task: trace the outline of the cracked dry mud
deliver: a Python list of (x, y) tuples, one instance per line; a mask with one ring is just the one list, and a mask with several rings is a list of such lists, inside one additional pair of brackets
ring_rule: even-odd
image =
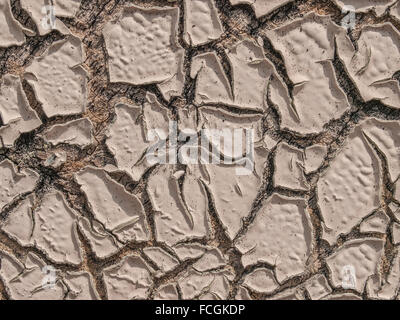
[[(400, 279), (400, 0), (169, 0), (0, 0), (0, 299), (399, 299)], [(248, 175), (237, 175), (243, 150), (230, 150), (226, 144), (218, 146), (230, 163), (185, 163), (177, 159), (168, 164), (152, 164), (145, 156), (155, 143), (148, 138), (153, 128), (167, 133), (172, 120), (177, 122), (177, 134), (184, 139), (205, 129), (253, 129), (255, 167)], [(347, 30), (341, 26), (346, 4), (355, 7), (355, 28)], [(42, 8), (51, 4), (55, 7), (55, 27), (46, 29)], [(47, 285), (49, 268), (54, 272), (52, 286)], [(183, 152), (185, 145), (179, 140), (178, 146)]]

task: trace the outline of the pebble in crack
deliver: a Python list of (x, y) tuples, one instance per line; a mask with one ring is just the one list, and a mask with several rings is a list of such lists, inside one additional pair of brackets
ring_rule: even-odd
[(362, 28), (361, 35), (357, 42), (358, 50), (355, 49), (349, 37), (343, 35), (337, 36), (338, 50), (339, 56), (344, 62), (350, 75), (360, 91), (362, 98), (366, 101), (376, 99), (389, 106), (395, 108), (399, 108), (400, 104), (400, 92), (399, 83), (393, 76), (400, 68), (400, 34), (391, 23), (385, 23), (380, 25), (366, 26)]
[(142, 258), (134, 255), (131, 255), (123, 258), (121, 262), (117, 265), (106, 268), (103, 272), (103, 276), (106, 287), (108, 300), (120, 300), (145, 299), (147, 298), (151, 287), (153, 283), (152, 276), (153, 271)]
[(85, 70), (81, 65), (84, 60), (84, 54), (82, 44), (79, 38), (70, 36), (65, 39), (55, 42), (40, 57), (36, 57), (30, 65), (26, 68), (24, 77), (34, 89), (36, 97), (42, 104), (43, 110), (47, 117), (62, 115), (78, 114), (85, 111), (86, 103), (86, 81), (87, 75)]
[[(377, 274), (381, 256), (383, 252), (384, 241), (374, 238), (365, 238), (361, 240), (353, 240), (346, 243), (333, 254), (326, 259), (327, 265), (331, 274), (332, 283), (334, 287), (339, 288), (344, 286), (349, 287), (361, 293), (363, 290), (368, 277)], [(353, 270), (355, 274), (351, 274)]]
[(369, 214), (380, 205), (380, 176), (381, 172), (378, 158), (364, 136), (360, 127), (357, 127), (350, 135), (346, 144), (343, 148), (338, 156), (331, 162), (330, 166), (321, 176), (317, 184), (318, 203), (324, 222), (323, 238), (333, 245), (339, 235), (347, 233), (365, 216)]
[(218, 57), (215, 52), (209, 52), (207, 53), (199, 54), (193, 58), (190, 73), (191, 78), (196, 79), (196, 89), (195, 102), (196, 104), (207, 103), (230, 103), (233, 99), (230, 84)]
[[(250, 214), (254, 200), (255, 200), (262, 185), (268, 151), (262, 144), (259, 146), (255, 146), (254, 151), (253, 167), (243, 175), (238, 175), (238, 170), (245, 169), (241, 161), (232, 161), (232, 164), (223, 163), (217, 164), (211, 163), (200, 166), (205, 171), (203, 180), (210, 190), (218, 216), (225, 228), (228, 236), (233, 239), (241, 228), (242, 223), (242, 219)], [(254, 133), (254, 141), (262, 141), (262, 136), (261, 121), (262, 117), (258, 115), (250, 116), (238, 116), (231, 113), (210, 108), (201, 108), (200, 111), (201, 116), (200, 127), (208, 130), (224, 128), (230, 130), (230, 134), (234, 134), (234, 130), (239, 129), (252, 129)], [(217, 145), (219, 137), (215, 135), (210, 144), (217, 147), (221, 155), (224, 155), (225, 161), (233, 157), (233, 160), (242, 159), (244, 153), (241, 148), (234, 149), (229, 143), (227, 148)], [(242, 147), (246, 146), (245, 137), (246, 133), (242, 132), (239, 138), (243, 139), (242, 143)]]
[(92, 122), (88, 118), (84, 118), (64, 123), (66, 124), (58, 124), (53, 126), (44, 133), (43, 137), (45, 141), (53, 145), (57, 145), (63, 143), (72, 145), (76, 145), (81, 147), (85, 147), (89, 145), (93, 142), (92, 128), (93, 128)]
[[(207, 214), (207, 199), (205, 190), (197, 176), (188, 172), (185, 176), (181, 193), (176, 172), (172, 165), (162, 165), (150, 177), (148, 181), (147, 190), (150, 200), (155, 211), (154, 219), (156, 227), (156, 239), (169, 245), (173, 245), (181, 241), (193, 238), (203, 238), (209, 236), (209, 224)], [(191, 172), (195, 173), (194, 167)]]
[[(42, 286), (45, 282), (46, 273), (41, 270), (47, 265), (35, 255), (31, 253), (29, 253), (24, 264), (12, 256), (4, 252), (0, 251), (0, 277), (4, 283), (12, 299), (17, 300), (62, 300), (64, 295), (64, 289), (60, 281), (56, 281), (54, 286)], [(54, 271), (57, 270), (53, 267)]]
[(113, 180), (106, 174), (104, 170), (92, 167), (87, 167), (76, 174), (76, 179), (79, 184), (86, 195), (94, 215), (97, 220), (104, 225), (106, 229), (118, 237), (122, 242), (137, 241), (145, 241), (149, 240), (149, 231), (143, 206), (136, 196), (127, 192), (124, 187)]
[(54, 168), (52, 169), (56, 169), (63, 165), (67, 160), (67, 153), (64, 151), (55, 151), (48, 156), (44, 163), (45, 166), (48, 166)]
[(261, 262), (268, 263), (275, 266), (277, 281), (282, 282), (305, 271), (306, 263), (312, 248), (312, 231), (311, 224), (307, 215), (305, 200), (298, 198), (290, 198), (276, 194), (274, 194), (266, 200), (245, 234), (240, 236), (236, 242), (235, 245), (242, 254), (242, 262), (245, 267), (254, 264)]
[(293, 102), (289, 96), (287, 89), (281, 87), (280, 83), (273, 83), (270, 89), (271, 99), (277, 106), (281, 114), (282, 121), (281, 126), (288, 129), (304, 134), (318, 133), (322, 130), (325, 124), (334, 119), (338, 119), (350, 106), (345, 93), (338, 84), (332, 62), (334, 57), (335, 35), (345, 33), (344, 29), (334, 24), (330, 18), (311, 13), (302, 18), (291, 22), (287, 25), (266, 32), (266, 36), (270, 39), (274, 48), (282, 54), (289, 77), (294, 84), (293, 93)]
[[(169, 110), (160, 105), (156, 98), (153, 94), (148, 94), (146, 101), (142, 107), (123, 104), (117, 104), (115, 108), (116, 110), (116, 120), (110, 125), (109, 134), (106, 143), (108, 147), (115, 157), (118, 169), (124, 171), (131, 176), (133, 180), (138, 181), (149, 166), (152, 166), (144, 155), (148, 148), (157, 143), (159, 139), (165, 139), (169, 129), (168, 124), (171, 114)], [(152, 137), (154, 129), (159, 136)]]
[(386, 233), (386, 230), (388, 225), (390, 221), (389, 217), (381, 210), (378, 211), (367, 218), (360, 224), (360, 232), (371, 232)]
[(6, 47), (17, 46), (22, 45), (25, 41), (25, 34), (32, 35), (32, 31), (25, 28), (15, 19), (12, 13), (10, 4), (10, 0), (0, 0), (0, 47)]
[(374, 9), (378, 16), (379, 16), (383, 15), (388, 7), (396, 2), (396, 0), (334, 0), (335, 3), (342, 9), (346, 9), (346, 7), (353, 7), (356, 13), (357, 12), (366, 12), (370, 10)]
[(184, 51), (177, 42), (177, 36), (179, 13), (179, 8), (161, 8), (157, 7), (147, 8), (142, 8), (135, 6), (124, 8), (121, 16), (117, 22), (108, 22), (104, 28), (103, 33), (108, 54), (109, 76), (111, 82), (126, 82), (136, 85), (140, 85), (153, 83), (157, 84), (165, 97), (169, 98), (173, 95), (180, 95), (183, 87), (183, 61)]
[(32, 243), (39, 249), (44, 251), (51, 260), (57, 263), (66, 263), (76, 265), (82, 263), (82, 253), (76, 227), (77, 213), (72, 210), (68, 205), (62, 193), (58, 191), (52, 191), (44, 196), (38, 209), (34, 210), (32, 217), (34, 217), (34, 227), (32, 235)]
[(221, 103), (234, 106), (240, 108), (262, 111), (266, 109), (265, 96), (266, 98), (268, 84), (272, 75), (276, 74), (276, 70), (271, 62), (265, 58), (263, 50), (258, 44), (251, 40), (242, 40), (237, 44), (226, 52), (232, 67), (233, 87), (232, 89), (219, 60), (215, 53), (205, 53), (194, 57), (191, 70), (191, 77), (197, 79), (195, 102), (202, 105), (209, 103)]
[[(49, 18), (51, 13), (54, 13), (54, 16), (71, 18), (75, 16), (79, 8), (81, 0), (58, 0), (52, 1), (52, 3), (48, 0), (21, 0), (21, 6), (29, 15), (37, 26), (38, 31), (41, 36), (45, 35), (49, 33), (53, 30), (57, 30), (64, 34), (70, 33), (67, 27), (63, 23), (60, 19), (55, 18), (54, 25), (52, 25)], [(52, 12), (49, 10), (53, 10)]]
[(3, 160), (0, 164), (0, 179), (1, 183), (0, 188), (0, 210), (3, 210), (5, 206), (17, 196), (19, 195), (33, 190), (40, 176), (34, 171), (30, 169), (24, 169), (19, 172), (17, 172), (16, 168), (12, 162), (8, 160)]
[(275, 279), (273, 272), (271, 270), (264, 268), (257, 268), (246, 276), (243, 282), (243, 285), (251, 290), (259, 293), (270, 294), (279, 286)]
[(42, 123), (37, 114), (30, 106), (19, 78), (13, 75), (7, 74), (1, 79), (0, 86), (0, 116), (4, 126), (0, 127), (0, 138), (5, 147), (12, 147), (12, 146), (21, 133), (29, 132), (39, 127)]
[(274, 164), (275, 164), (274, 186), (277, 187), (289, 188), (289, 189), (305, 191), (308, 190), (306, 179), (304, 175), (304, 156), (302, 151), (287, 144), (282, 142), (277, 146), (276, 152)]
[(290, 0), (237, 0), (230, 0), (230, 1), (232, 5), (245, 4), (250, 4), (253, 9), (257, 18), (259, 18), (288, 3), (292, 1)]
[(219, 38), (223, 32), (223, 28), (218, 15), (218, 12), (215, 6), (214, 0), (184, 0), (185, 24), (185, 40), (188, 45), (198, 46)]

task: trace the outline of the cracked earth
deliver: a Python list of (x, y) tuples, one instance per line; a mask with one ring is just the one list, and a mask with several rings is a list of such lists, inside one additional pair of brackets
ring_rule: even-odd
[[(400, 8), (400, 1), (392, 0), (0, 0), (0, 299), (398, 299), (400, 279)], [(197, 132), (203, 129), (254, 129), (254, 168), (250, 175), (236, 175), (237, 164), (149, 164), (144, 155), (152, 144), (146, 134), (156, 128), (168, 132), (169, 120), (177, 121), (178, 133)], [(340, 25), (347, 14), (341, 9), (348, 4), (355, 8), (355, 27), (347, 30)], [(42, 8), (51, 5), (55, 8), (55, 28), (46, 28)], [(54, 277), (52, 285), (46, 285), (50, 274)]]

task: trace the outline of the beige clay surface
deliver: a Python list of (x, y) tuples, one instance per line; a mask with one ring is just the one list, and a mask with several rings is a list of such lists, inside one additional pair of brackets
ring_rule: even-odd
[(207, 300), (400, 300), (400, 0), (124, 0), (94, 1), (70, 0), (0, 0), (0, 300), (95, 300), (140, 299), (159, 300), (184, 299)]

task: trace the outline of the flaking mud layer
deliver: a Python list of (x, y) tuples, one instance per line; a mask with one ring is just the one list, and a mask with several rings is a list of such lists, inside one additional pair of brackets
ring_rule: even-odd
[[(400, 1), (392, 0), (123, 0), (97, 1), (83, 0), (53, 1), (54, 17), (46, 17), (50, 0), (0, 0), (0, 299), (343, 299), (399, 299), (400, 267)], [(224, 144), (212, 144), (230, 163), (153, 164), (145, 156), (152, 147), (151, 133), (167, 133), (175, 122), (178, 135), (201, 137), (202, 130), (252, 130), (254, 142), (253, 167), (247, 175), (237, 175), (244, 149), (232, 150)], [(355, 7), (354, 28), (347, 30), (340, 25), (348, 5)], [(178, 141), (178, 150), (184, 150), (184, 141)]]

